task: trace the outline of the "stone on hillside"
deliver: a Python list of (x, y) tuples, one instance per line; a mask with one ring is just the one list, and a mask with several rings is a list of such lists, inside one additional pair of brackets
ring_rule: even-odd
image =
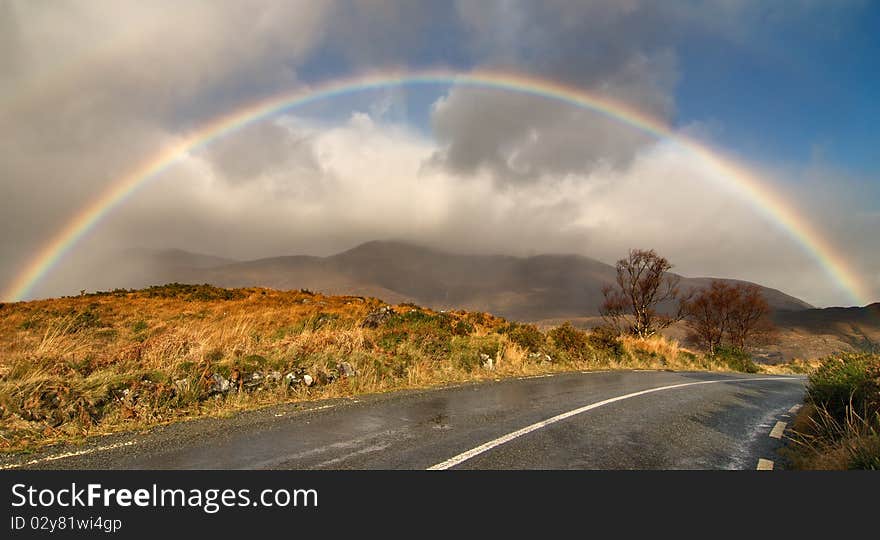
[(481, 364), (484, 369), (490, 370), (494, 370), (494, 359), (489, 355), (484, 353), (480, 353)]
[(389, 306), (384, 306), (368, 314), (361, 324), (362, 327), (367, 328), (376, 328), (383, 324), (395, 314), (393, 308)]
[(337, 368), (341, 376), (347, 378), (356, 376), (357, 372), (349, 362), (340, 362)]
[(257, 387), (264, 383), (265, 377), (262, 373), (257, 371), (243, 378), (242, 379), (242, 386), (248, 389), (252, 389)]
[(232, 385), (230, 383), (227, 379), (218, 373), (214, 373), (209, 380), (212, 383), (208, 390), (212, 393), (225, 393), (231, 390)]

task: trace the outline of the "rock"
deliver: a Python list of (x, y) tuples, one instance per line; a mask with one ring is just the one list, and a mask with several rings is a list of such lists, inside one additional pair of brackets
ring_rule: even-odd
[(273, 370), (266, 373), (266, 379), (269, 381), (275, 382), (280, 381), (282, 376), (280, 372), (279, 371), (275, 371)]
[(349, 362), (342, 362), (338, 364), (337, 368), (341, 376), (347, 378), (356, 376), (357, 372)]
[(212, 383), (208, 390), (212, 393), (225, 393), (231, 390), (232, 386), (228, 380), (218, 373), (214, 373), (209, 380)]
[(263, 374), (259, 372), (255, 372), (247, 376), (242, 379), (242, 386), (246, 388), (251, 389), (255, 388), (261, 385), (265, 378)]
[(314, 384), (314, 380), (310, 375), (306, 374), (302, 376), (302, 379), (303, 383), (308, 387), (312, 386), (313, 382)]
[(368, 314), (361, 324), (361, 327), (368, 328), (376, 328), (383, 324), (395, 314), (393, 308), (389, 306), (384, 306)]
[(483, 368), (489, 370), (494, 370), (494, 359), (487, 354), (481, 352), (480, 356), (481, 362)]

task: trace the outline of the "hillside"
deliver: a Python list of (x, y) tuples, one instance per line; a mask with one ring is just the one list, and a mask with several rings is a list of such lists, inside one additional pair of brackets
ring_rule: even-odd
[[(525, 258), (499, 255), (469, 255), (455, 254), (399, 242), (382, 242), (374, 241), (329, 257), (297, 256), (278, 257), (242, 262), (223, 261), (211, 265), (205, 257), (175, 251), (173, 256), (159, 252), (149, 262), (139, 258), (137, 263), (145, 270), (122, 286), (134, 288), (169, 282), (206, 283), (226, 287), (244, 287), (259, 286), (285, 290), (304, 288), (329, 294), (352, 294), (374, 296), (393, 303), (411, 302), (437, 309), (460, 309), (486, 311), (507, 318), (522, 321), (579, 317), (597, 315), (602, 300), (601, 287), (614, 282), (615, 272), (612, 266), (590, 258), (573, 255), (539, 255)], [(811, 308), (809, 304), (774, 289), (761, 288), (773, 309), (794, 311)], [(711, 278), (683, 278), (682, 288), (702, 288)], [(197, 260), (204, 264), (188, 264)]]
[(120, 291), (0, 305), (0, 451), (24, 449), (63, 440), (81, 440), (84, 436), (146, 427), (197, 416), (214, 415), (275, 403), (312, 400), (460, 382), (576, 370), (635, 368), (730, 371), (759, 369), (738, 359), (706, 358), (662, 338), (643, 341), (630, 338), (611, 340), (564, 326), (543, 332), (532, 326), (512, 323), (485, 313), (459, 311), (443, 313), (409, 304), (389, 307), (378, 299), (356, 296), (330, 296), (304, 291), (280, 291), (256, 288), (235, 289), (173, 284), (139, 291)]
[(780, 311), (773, 314), (774, 321), (780, 329), (778, 349), (786, 359), (791, 358), (822, 357), (838, 351), (851, 351), (880, 352), (880, 302), (863, 307), (842, 308), (838, 307), (792, 311)]

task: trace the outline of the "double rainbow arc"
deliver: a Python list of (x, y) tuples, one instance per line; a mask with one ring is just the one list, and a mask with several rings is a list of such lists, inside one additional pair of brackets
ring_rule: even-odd
[(384, 72), (329, 82), (315, 87), (300, 89), (256, 102), (212, 120), (179, 141), (155, 154), (115, 181), (91, 203), (79, 211), (31, 260), (9, 285), (2, 296), (11, 302), (29, 297), (34, 288), (86, 234), (98, 224), (103, 217), (130, 197), (141, 187), (183, 159), (187, 154), (245, 126), (289, 110), (322, 100), (348, 94), (397, 86), (430, 85), (450, 85), (511, 91), (558, 101), (599, 113), (657, 137), (673, 141), (686, 149), (703, 162), (714, 178), (740, 195), (792, 237), (857, 304), (868, 304), (868, 294), (857, 273), (852, 270), (841, 255), (805, 218), (765, 181), (752, 172), (701, 143), (676, 132), (659, 121), (611, 99), (586, 92), (579, 88), (521, 74), (487, 71), (461, 73), (445, 70), (414, 72)]

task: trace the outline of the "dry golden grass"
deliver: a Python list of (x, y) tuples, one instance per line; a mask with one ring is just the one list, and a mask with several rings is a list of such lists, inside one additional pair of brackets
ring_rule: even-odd
[[(362, 328), (363, 318), (384, 305), (379, 299), (345, 296), (327, 296), (306, 291), (279, 291), (256, 288), (229, 290), (210, 287), (173, 285), (132, 292), (118, 292), (0, 305), (0, 451), (14, 451), (123, 430), (132, 430), (198, 416), (219, 415), (276, 403), (322, 399), (456, 383), (577, 370), (631, 368), (730, 371), (727, 365), (682, 348), (676, 341), (661, 337), (650, 340), (591, 341), (590, 334), (568, 328), (568, 334), (545, 334), (530, 326), (513, 324), (488, 314), (460, 312), (441, 313), (411, 305), (396, 306), (394, 319), (376, 328)], [(308, 374), (316, 380), (315, 386), (288, 385), (283, 377), (249, 391), (212, 394), (207, 378), (216, 373), (230, 379), (255, 373)], [(348, 362), (358, 373), (355, 377), (342, 377), (339, 363)], [(484, 368), (482, 354), (492, 358), (493, 370)]]
[(791, 361), (783, 364), (763, 364), (760, 366), (763, 373), (772, 374), (807, 374), (813, 371), (821, 365), (822, 361), (818, 359), (805, 360), (801, 359), (795, 359)]
[(876, 469), (880, 468), (880, 413), (859, 414), (850, 409), (844, 419), (837, 419), (825, 409), (809, 404), (800, 410), (792, 426), (791, 443), (785, 453), (793, 468), (804, 470), (823, 470)]

